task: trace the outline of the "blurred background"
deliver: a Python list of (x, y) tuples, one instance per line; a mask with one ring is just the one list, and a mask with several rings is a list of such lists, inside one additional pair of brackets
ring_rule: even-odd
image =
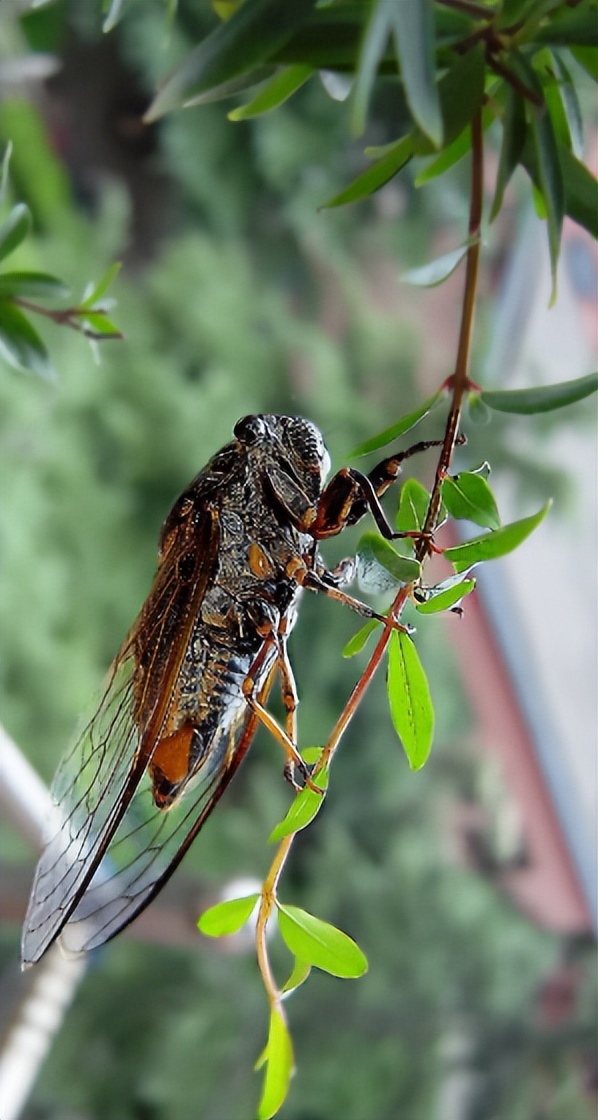
[[(59, 377), (48, 383), (1, 368), (2, 719), (7, 732), (46, 783), (150, 586), (160, 526), (173, 500), (246, 413), (274, 411), (309, 416), (323, 430), (337, 470), (354, 446), (418, 404), (453, 370), (463, 275), (429, 292), (402, 286), (399, 275), (461, 241), (467, 221), (467, 167), (415, 191), (410, 167), (366, 203), (334, 212), (317, 209), (361, 167), (363, 142), (348, 144), (345, 114), (314, 79), (286, 106), (256, 122), (229, 124), (223, 105), (179, 112), (152, 129), (141, 122), (156, 80), (206, 31), (214, 17), (199, 0), (180, 0), (177, 20), (168, 28), (162, 0), (134, 4), (114, 33), (103, 36), (97, 0), (64, 0), (33, 10), (28, 2), (5, 0), (0, 9), (0, 140), (13, 140), (11, 195), (32, 207), (35, 233), (10, 264), (59, 274), (77, 295), (116, 258), (125, 264), (115, 287), (124, 341), (103, 343), (98, 364), (82, 336), (41, 322)], [(353, 983), (314, 973), (288, 1006), (299, 1071), (282, 1116), (302, 1120), (596, 1120), (595, 998), (595, 405), (592, 398), (564, 412), (468, 427), (460, 465), (490, 460), (504, 521), (532, 512), (551, 494), (556, 501), (549, 519), (512, 559), (489, 567), (463, 618), (425, 620), (417, 635), (437, 711), (436, 746), (425, 770), (412, 775), (389, 722), (383, 678), (375, 681), (338, 754), (326, 808), (297, 843), (284, 884), (284, 898), (342, 927), (361, 944), (371, 963), (367, 977)], [(145, 916), (73, 974), (40, 992), (40, 971), (19, 972), (19, 933), (37, 852), (2, 798), (0, 909), (0, 1065), (9, 1082), (18, 1064), (19, 1038), (34, 1003), (46, 1010), (47, 1055), (30, 1061), (31, 1093), (20, 1114), (28, 1120), (242, 1120), (253, 1115), (260, 1087), (252, 1066), (265, 1041), (266, 1008), (251, 942), (210, 943), (195, 930), (196, 916), (238, 877), (261, 878), (269, 863), (268, 834), (290, 801), (277, 750), (264, 734), (174, 879)], [(498, 223), (487, 228), (472, 377), (506, 387), (570, 379), (596, 368), (596, 246), (571, 224), (565, 231), (557, 307), (548, 313), (550, 281), (543, 226), (521, 201), (517, 177)], [(290, 650), (300, 689), (300, 744), (322, 743), (366, 661), (340, 657), (357, 621), (337, 604), (306, 596)], [(397, 134), (392, 102), (382, 88), (367, 143), (383, 143)], [(323, 550), (330, 564), (355, 549), (357, 534), (346, 533)], [(587, 154), (596, 163), (596, 107), (587, 89)], [(419, 438), (442, 434), (438, 414)], [(429, 482), (434, 462), (412, 468)]]

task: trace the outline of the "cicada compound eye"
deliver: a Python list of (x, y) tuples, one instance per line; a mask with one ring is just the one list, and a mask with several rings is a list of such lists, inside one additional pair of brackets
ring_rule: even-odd
[(266, 426), (262, 417), (258, 415), (249, 415), (240, 419), (234, 426), (234, 436), (241, 442), (248, 445), (256, 443), (265, 434)]

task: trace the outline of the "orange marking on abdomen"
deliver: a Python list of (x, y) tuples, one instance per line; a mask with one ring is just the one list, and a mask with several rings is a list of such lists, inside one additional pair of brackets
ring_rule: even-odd
[(153, 754), (149, 767), (153, 786), (154, 801), (158, 807), (168, 807), (176, 793), (176, 787), (188, 776), (190, 761), (190, 751), (194, 733), (194, 728), (192, 724), (186, 723), (174, 733), (160, 740)]

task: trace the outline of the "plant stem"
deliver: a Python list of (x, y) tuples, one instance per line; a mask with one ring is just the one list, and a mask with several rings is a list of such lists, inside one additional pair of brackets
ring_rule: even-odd
[[(458, 434), (464, 394), (470, 386), (469, 369), (478, 277), (483, 194), (483, 132), (481, 111), (477, 112), (472, 122), (471, 194), (468, 232), (470, 241), (466, 257), (466, 272), (462, 312), (455, 371), (449, 382), (452, 389), (452, 400), (445, 431), (445, 435), (437, 466), (434, 484), (423, 529), (424, 533), (433, 533), (437, 524), (441, 503), (441, 486), (450, 466)], [(418, 560), (424, 559), (430, 552), (429, 542), (423, 538), (414, 549)]]

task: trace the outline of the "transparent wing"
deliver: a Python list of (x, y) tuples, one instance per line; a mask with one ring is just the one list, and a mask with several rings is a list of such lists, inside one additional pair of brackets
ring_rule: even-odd
[(218, 547), (217, 521), (212, 512), (193, 510), (194, 517), (179, 525), (178, 540), (174, 540), (158, 571), (150, 595), (109, 672), (98, 710), (60, 763), (52, 788), (53, 813), (48, 825), (48, 840), (36, 871), (24, 928), (22, 950), (24, 963), (35, 962), (58, 935), (91, 880), (142, 779), (169, 714), (178, 679), (199, 607), (212, 571)]

